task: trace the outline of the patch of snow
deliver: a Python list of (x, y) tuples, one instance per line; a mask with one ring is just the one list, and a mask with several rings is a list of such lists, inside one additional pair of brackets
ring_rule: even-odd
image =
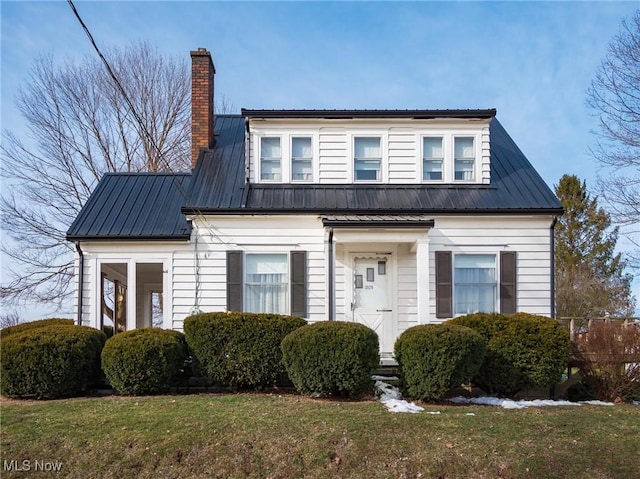
[(398, 377), (394, 376), (385, 376), (373, 375), (371, 378), (372, 380), (377, 381), (387, 381), (385, 380), (394, 381), (398, 381), (399, 379)]
[(612, 406), (615, 404), (598, 401), (573, 402), (561, 400), (521, 400), (515, 401), (510, 399), (506, 399), (493, 397), (480, 397), (472, 398), (456, 397), (449, 399), (449, 401), (458, 404), (473, 404), (497, 406), (507, 409), (521, 409), (531, 407), (569, 406), (581, 406), (582, 404), (606, 406)]
[(474, 413), (467, 413), (466, 416), (476, 416), (476, 414)]
[(605, 402), (597, 400), (591, 400), (587, 401), (581, 401), (581, 404), (591, 405), (598, 406), (614, 406), (614, 403), (609, 402)]
[(402, 396), (398, 388), (388, 384), (380, 380), (376, 380), (375, 386), (380, 396), (379, 401), (387, 407), (389, 411), (396, 412), (417, 413), (422, 411), (425, 409), (402, 399)]

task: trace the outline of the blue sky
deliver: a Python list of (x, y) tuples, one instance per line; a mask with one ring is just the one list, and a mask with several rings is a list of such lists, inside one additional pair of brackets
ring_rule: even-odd
[[(497, 108), (498, 118), (551, 187), (566, 173), (576, 174), (594, 186), (598, 168), (587, 152), (595, 137), (589, 132), (596, 125), (585, 104), (585, 93), (611, 38), (618, 32), (622, 19), (631, 17), (640, 5), (639, 1), (625, 2), (172, 2), (89, 2), (76, 0), (75, 5), (101, 48), (126, 45), (130, 41), (145, 40), (170, 55), (189, 60), (189, 51), (203, 46), (211, 51), (217, 71), (215, 92), (239, 108)], [(1, 127), (25, 135), (24, 126), (12, 100), (37, 56), (50, 53), (60, 60), (93, 54), (92, 47), (65, 0), (45, 2), (3, 1), (0, 5), (1, 27)], [(640, 283), (636, 281), (635, 294), (640, 297)]]

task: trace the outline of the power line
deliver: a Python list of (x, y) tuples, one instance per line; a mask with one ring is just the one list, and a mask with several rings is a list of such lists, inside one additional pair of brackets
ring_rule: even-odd
[[(157, 145), (154, 138), (149, 132), (142, 118), (137, 111), (121, 83), (108, 61), (99, 48), (89, 29), (82, 19), (72, 0), (67, 1), (73, 12), (89, 39), (94, 49), (100, 58), (111, 78), (127, 104), (137, 123), (140, 129), (158, 154), (158, 159), (163, 162), (167, 170), (171, 171), (169, 163), (165, 160), (161, 150)], [(184, 195), (186, 200), (186, 195)]]

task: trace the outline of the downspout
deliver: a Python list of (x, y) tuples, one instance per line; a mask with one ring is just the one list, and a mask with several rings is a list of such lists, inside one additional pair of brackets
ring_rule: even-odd
[(78, 325), (82, 325), (83, 296), (84, 276), (84, 255), (82, 250), (80, 246), (80, 242), (76, 240), (75, 246), (79, 256), (79, 263), (78, 286), (77, 313), (77, 321)]
[(554, 229), (556, 224), (558, 220), (558, 216), (554, 216), (550, 228), (550, 250), (551, 262), (550, 285), (551, 295), (550, 314), (551, 318), (555, 319), (556, 315), (556, 307), (555, 276), (555, 240)]
[(335, 289), (334, 270), (334, 260), (333, 239), (334, 231), (333, 227), (329, 227), (328, 244), (328, 276), (329, 274), (328, 283), (328, 295), (329, 317), (329, 321), (335, 320), (335, 297), (334, 293)]

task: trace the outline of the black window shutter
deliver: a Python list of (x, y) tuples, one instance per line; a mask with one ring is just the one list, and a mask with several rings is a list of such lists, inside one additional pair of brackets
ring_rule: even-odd
[(227, 269), (227, 311), (243, 311), (243, 255), (242, 251), (227, 251), (227, 259), (226, 263)]
[(307, 268), (306, 263), (307, 255), (307, 251), (292, 251), (290, 264), (291, 272), (291, 314), (296, 316), (307, 317)]
[(435, 251), (436, 265), (435, 271), (436, 283), (436, 318), (450, 318), (453, 316), (452, 305), (452, 256), (451, 252), (445, 251)]
[(500, 312), (503, 314), (514, 314), (516, 311), (516, 252), (508, 252), (504, 251), (500, 253)]

